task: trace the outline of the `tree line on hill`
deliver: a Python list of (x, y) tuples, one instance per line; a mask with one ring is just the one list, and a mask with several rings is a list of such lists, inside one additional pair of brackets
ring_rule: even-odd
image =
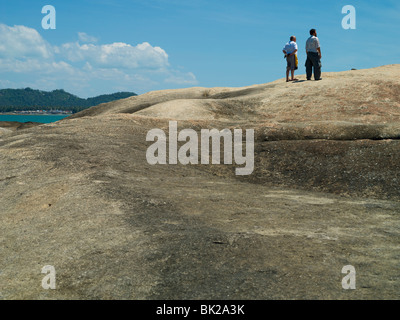
[(23, 89), (0, 89), (0, 112), (28, 111), (39, 110), (44, 110), (48, 111), (53, 110), (71, 111), (75, 113), (96, 105), (130, 97), (138, 95), (132, 92), (119, 92), (111, 94), (107, 94), (85, 99), (79, 97), (60, 89), (49, 92), (27, 88)]

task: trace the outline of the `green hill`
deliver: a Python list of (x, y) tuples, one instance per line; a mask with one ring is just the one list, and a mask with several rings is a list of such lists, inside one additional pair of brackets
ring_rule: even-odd
[(61, 89), (55, 90), (49, 92), (28, 88), (23, 89), (0, 89), (0, 112), (8, 112), (30, 110), (50, 110), (54, 109), (66, 111), (71, 111), (75, 113), (96, 105), (130, 97), (132, 96), (136, 96), (137, 94), (130, 92), (119, 92), (111, 94), (102, 95), (95, 97), (84, 99), (69, 93)]

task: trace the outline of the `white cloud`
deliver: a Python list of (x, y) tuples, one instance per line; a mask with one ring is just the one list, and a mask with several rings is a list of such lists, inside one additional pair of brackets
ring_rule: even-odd
[(72, 62), (86, 61), (89, 62), (94, 66), (109, 68), (121, 68), (136, 69), (140, 68), (157, 69), (162, 69), (169, 66), (167, 53), (159, 47), (153, 47), (147, 42), (134, 46), (124, 43), (115, 43), (103, 45), (87, 44), (82, 45), (77, 42), (73, 43), (66, 43), (57, 49), (61, 56)]
[(45, 41), (35, 29), (30, 28), (23, 26), (18, 26), (10, 27), (0, 23), (0, 57), (19, 59), (23, 59), (31, 57), (36, 57), (46, 59), (51, 58), (53, 54), (51, 46)]
[(169, 77), (164, 80), (166, 83), (170, 83), (180, 85), (196, 85), (198, 82), (195, 76), (192, 72), (185, 73), (177, 72), (179, 71), (174, 71)]
[(89, 35), (83, 32), (78, 32), (79, 41), (83, 43), (95, 43), (99, 40), (97, 38)]
[(44, 90), (50, 90), (61, 88), (83, 97), (112, 92), (114, 90), (122, 90), (140, 92), (148, 91), (162, 88), (162, 84), (187, 85), (198, 84), (194, 73), (179, 71), (170, 66), (167, 53), (162, 48), (152, 45), (147, 42), (135, 45), (119, 42), (108, 44), (94, 44), (96, 39), (82, 32), (78, 33), (79, 41), (71, 43), (65, 43), (59, 46), (53, 46), (49, 43), (34, 29), (23, 26), (10, 27), (0, 23), (0, 77), (5, 78), (10, 81), (0, 83), (3, 87), (7, 83), (13, 83), (17, 87), (28, 86)]

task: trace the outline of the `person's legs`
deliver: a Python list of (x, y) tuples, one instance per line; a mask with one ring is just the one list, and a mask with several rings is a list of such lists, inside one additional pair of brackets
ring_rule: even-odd
[(287, 62), (286, 73), (286, 82), (289, 82), (290, 64), (290, 60), (288, 56), (286, 58)]
[(316, 61), (316, 63), (314, 67), (314, 76), (315, 80), (317, 80), (321, 79), (321, 62), (319, 58), (319, 55)]
[(313, 64), (309, 53), (307, 53), (306, 68), (306, 72), (307, 80), (310, 80), (312, 75), (312, 72)]
[(294, 55), (290, 56), (287, 56), (287, 66), (286, 81), (289, 82), (289, 72), (291, 71), (292, 78), (291, 79), (293, 82), (294, 78), (295, 60), (295, 59)]
[[(308, 53), (308, 57), (310, 58), (312, 65), (314, 68), (314, 78), (315, 80), (319, 80), (321, 76), (321, 62), (318, 53)], [(311, 78), (311, 72), (309, 78), (307, 74), (307, 79)]]

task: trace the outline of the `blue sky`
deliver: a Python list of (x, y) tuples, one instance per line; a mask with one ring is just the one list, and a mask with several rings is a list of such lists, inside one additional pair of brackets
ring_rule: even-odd
[[(282, 48), (292, 35), (296, 35), (299, 48), (299, 73), (304, 74), (305, 52), (304, 48), (309, 29), (316, 28), (320, 39), (323, 57), (323, 71), (343, 71), (353, 68), (362, 69), (400, 62), (397, 33), (400, 28), (400, 4), (398, 0), (299, 1), (231, 0), (186, 0), (118, 0), (84, 0), (10, 1), (0, 0), (0, 88), (17, 88), (30, 87), (35, 89), (50, 90), (62, 88), (81, 97), (85, 97), (118, 91), (133, 91), (139, 94), (154, 90), (199, 86), (208, 87), (222, 86), (237, 87), (269, 82), (285, 77), (285, 63), (282, 53)], [(357, 11), (357, 30), (344, 30), (341, 24), (343, 16), (341, 8), (346, 5), (353, 5)], [(42, 8), (47, 4), (56, 8), (56, 30), (46, 30), (42, 29)]]

